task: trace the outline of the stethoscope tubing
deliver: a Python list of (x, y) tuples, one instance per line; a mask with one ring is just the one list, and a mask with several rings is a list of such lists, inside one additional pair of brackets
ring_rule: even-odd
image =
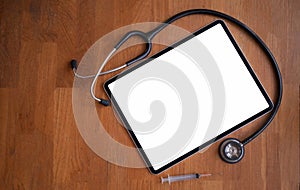
[[(95, 95), (94, 88), (96, 84), (98, 77), (99, 76), (120, 70), (134, 63), (143, 59), (148, 56), (152, 49), (152, 39), (162, 30), (175, 21), (183, 17), (195, 14), (203, 14), (215, 16), (228, 20), (241, 28), (245, 31), (258, 43), (260, 47), (268, 57), (275, 72), (278, 89), (278, 94), (273, 109), (272, 109), (269, 117), (263, 125), (256, 131), (242, 141), (241, 142), (244, 147), (246, 145), (253, 140), (262, 133), (273, 120), (278, 112), (281, 102), (282, 98), (283, 90), (282, 78), (279, 67), (276, 60), (274, 56), (268, 47), (260, 37), (246, 25), (240, 21), (235, 18), (224, 13), (212, 10), (206, 9), (193, 9), (191, 10), (183, 11), (171, 17), (155, 28), (147, 33), (137, 30), (131, 31), (124, 35), (116, 45), (115, 45), (113, 50), (111, 51), (97, 71), (96, 75), (83, 76), (76, 74), (76, 66), (75, 69), (72, 65), (74, 72), (75, 76), (82, 78), (90, 78), (94, 77), (91, 85), (90, 92), (93, 99), (106, 106), (109, 105), (109, 101), (101, 98), (99, 98)], [(129, 39), (134, 36), (137, 36), (144, 40), (146, 45), (145, 51), (136, 57), (128, 61), (123, 65), (114, 69), (108, 71), (102, 72), (103, 69), (115, 52)]]

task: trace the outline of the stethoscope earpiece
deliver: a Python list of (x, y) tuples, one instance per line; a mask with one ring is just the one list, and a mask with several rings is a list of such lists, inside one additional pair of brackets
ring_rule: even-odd
[(222, 160), (228, 163), (233, 164), (238, 162), (243, 158), (244, 154), (244, 145), (238, 140), (234, 138), (231, 138), (224, 140), (221, 144), (219, 148), (219, 153)]

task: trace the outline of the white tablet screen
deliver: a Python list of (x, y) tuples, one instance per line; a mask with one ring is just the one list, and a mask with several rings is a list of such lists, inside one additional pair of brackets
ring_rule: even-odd
[(189, 38), (175, 45), (176, 47), (164, 51), (140, 66), (131, 69), (123, 74), (108, 81), (106, 89), (110, 97), (113, 97), (113, 102), (125, 125), (132, 130), (133, 139), (138, 146), (144, 153), (145, 158), (152, 169), (157, 171), (175, 160), (200, 147), (209, 141), (213, 142), (217, 136), (224, 136), (236, 129), (238, 125), (241, 125), (252, 120), (271, 109), (271, 102), (241, 52), (236, 45), (225, 24), (221, 21), (216, 21)]

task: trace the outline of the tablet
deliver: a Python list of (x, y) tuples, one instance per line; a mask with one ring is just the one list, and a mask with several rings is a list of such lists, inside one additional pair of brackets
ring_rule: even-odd
[(273, 105), (266, 92), (223, 21), (217, 20), (144, 61), (130, 68), (105, 82), (104, 88), (118, 116), (128, 132), (151, 173), (157, 174), (163, 171), (236, 130), (266, 113), (272, 109)]

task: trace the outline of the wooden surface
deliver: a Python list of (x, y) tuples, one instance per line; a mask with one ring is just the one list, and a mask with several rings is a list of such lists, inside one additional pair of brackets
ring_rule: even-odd
[[(300, 1), (294, 0), (255, 0), (249, 1), (245, 0), (179, 1), (133, 1), (111, 0), (94, 1), (90, 0), (23, 0), (1, 0), (0, 5), (0, 151), (0, 189), (167, 189), (222, 189), (227, 190), (270, 189), (299, 190), (299, 123), (300, 27)], [(221, 11), (241, 20), (253, 29), (268, 45), (276, 57), (283, 75), (284, 89), (283, 101), (278, 114), (267, 130), (254, 141), (247, 145), (244, 159), (236, 165), (228, 165), (220, 160), (217, 151), (219, 141), (202, 154), (196, 154), (158, 176), (150, 174), (147, 169), (137, 169), (121, 167), (110, 163), (99, 157), (86, 145), (77, 130), (72, 110), (72, 94), (73, 76), (68, 63), (73, 58), (80, 60), (91, 45), (105, 34), (122, 26), (140, 22), (162, 21), (178, 12), (193, 8), (206, 8)], [(274, 76), (266, 58), (249, 37), (232, 25), (228, 24), (235, 37), (252, 66), (273, 100), (276, 96), (276, 87), (273, 82)], [(108, 131), (112, 137), (125, 144), (132, 146), (131, 140), (116, 120), (110, 108), (99, 108), (99, 115), (105, 126), (110, 126)], [(183, 174), (192, 172), (213, 173), (212, 177), (205, 178), (198, 180), (175, 183), (170, 186), (166, 184), (160, 184), (159, 176)], [(197, 15), (184, 18), (175, 24), (188, 30), (193, 31), (209, 23), (215, 18)], [(135, 56), (141, 47), (135, 47), (117, 57), (109, 64), (108, 69)], [(242, 139), (255, 130), (263, 120), (263, 118), (231, 135)], [(156, 45), (153, 51), (157, 52), (162, 48)], [(100, 78), (101, 83), (111, 76)]]

